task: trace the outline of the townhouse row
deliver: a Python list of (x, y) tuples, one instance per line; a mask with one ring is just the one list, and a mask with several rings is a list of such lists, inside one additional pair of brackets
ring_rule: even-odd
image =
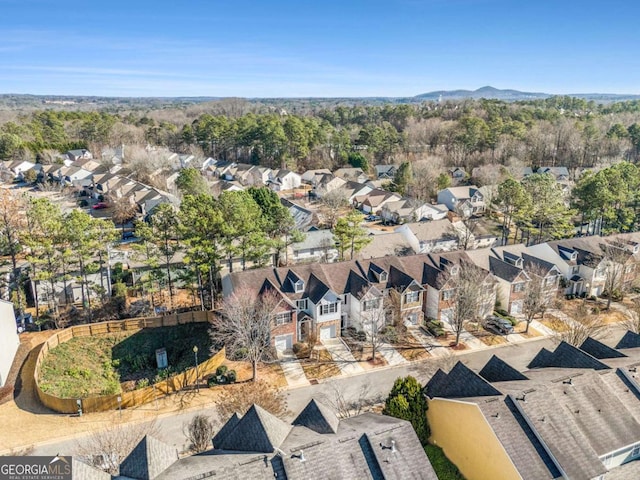
[(609, 284), (622, 290), (630, 288), (636, 280), (636, 266), (640, 249), (640, 232), (603, 238), (598, 236), (561, 240), (532, 246), (516, 245), (467, 251), (422, 254), (399, 257), (392, 256), (327, 264), (311, 264), (277, 268), (267, 268), (230, 273), (223, 278), (223, 294), (259, 295), (267, 291), (274, 291), (283, 299), (275, 320), (272, 343), (279, 349), (288, 349), (296, 342), (305, 340), (311, 335), (321, 340), (338, 337), (344, 329), (350, 327), (370, 333), (393, 316), (407, 325), (421, 325), (426, 318), (449, 322), (455, 314), (455, 294), (462, 270), (475, 266), (482, 271), (481, 288), (475, 292), (483, 297), (476, 318), (482, 319), (498, 307), (512, 314), (522, 314), (527, 283), (537, 277), (542, 287), (542, 294), (550, 299), (559, 293), (601, 296)]

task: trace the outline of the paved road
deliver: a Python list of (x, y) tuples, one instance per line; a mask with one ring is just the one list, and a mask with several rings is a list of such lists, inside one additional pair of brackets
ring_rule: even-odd
[[(368, 387), (367, 394), (369, 399), (385, 398), (397, 377), (409, 375), (415, 376), (423, 385), (429, 380), (437, 368), (444, 366), (451, 369), (453, 362), (460, 360), (472, 369), (479, 371), (494, 353), (518, 370), (524, 370), (541, 348), (554, 349), (557, 343), (554, 338), (541, 337), (523, 343), (509, 344), (476, 351), (462, 352), (456, 355), (428, 359), (424, 361), (373, 370), (368, 370), (356, 375), (336, 377), (323, 383), (290, 389), (287, 393), (287, 404), (291, 413), (287, 420), (292, 420), (312, 398), (333, 397), (337, 388), (348, 402), (358, 397), (364, 385)], [(196, 409), (177, 414), (168, 414), (157, 419), (157, 430), (154, 434), (160, 440), (174, 446), (181, 451), (185, 449), (186, 440), (182, 431), (183, 426), (195, 415), (199, 413), (206, 414), (217, 420), (216, 406)], [(87, 440), (85, 436), (72, 440), (56, 441), (43, 445), (36, 446), (33, 455), (75, 454), (78, 444)], [(618, 325), (612, 327), (604, 337), (599, 340), (613, 347), (625, 330)]]
[[(400, 365), (388, 368), (365, 371), (357, 375), (338, 377), (323, 383), (291, 389), (287, 392), (287, 404), (290, 411), (290, 421), (304, 407), (311, 398), (333, 397), (336, 388), (342, 392), (346, 399), (355, 399), (360, 393), (363, 386), (368, 386), (368, 399), (385, 398), (397, 377), (402, 376), (413, 375), (422, 383), (426, 383), (437, 368), (445, 362), (460, 360), (473, 369), (480, 369), (493, 354), (497, 354), (518, 369), (524, 369), (528, 363), (542, 347), (553, 348), (553, 339), (543, 338), (527, 342), (466, 353), (453, 357), (429, 359), (421, 362)], [(195, 415), (200, 413), (217, 418), (216, 407), (192, 410), (179, 414), (170, 414), (157, 418), (157, 430), (154, 434), (159, 439), (175, 447), (181, 451), (185, 449), (186, 440), (181, 428)], [(79, 444), (88, 441), (88, 436), (82, 436), (72, 440), (56, 441), (36, 446), (33, 455), (76, 454)]]

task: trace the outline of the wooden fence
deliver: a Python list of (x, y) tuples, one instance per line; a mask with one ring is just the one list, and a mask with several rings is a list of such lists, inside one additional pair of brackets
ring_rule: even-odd
[[(76, 413), (78, 409), (77, 398), (62, 398), (42, 391), (39, 384), (40, 371), (42, 363), (50, 350), (74, 337), (88, 336), (125, 331), (134, 331), (146, 328), (156, 328), (191, 323), (208, 322), (212, 317), (214, 313), (198, 311), (159, 317), (152, 317), (103, 322), (94, 324), (74, 326), (53, 334), (48, 340), (44, 342), (36, 360), (34, 375), (37, 395), (44, 406), (61, 413)], [(86, 413), (113, 410), (119, 408), (130, 408), (150, 402), (164, 395), (179, 391), (190, 385), (194, 385), (196, 381), (196, 368), (192, 367), (184, 372), (168, 378), (154, 385), (128, 392), (118, 394), (85, 398), (81, 399), (82, 410)], [(200, 378), (213, 374), (216, 370), (226, 359), (224, 348), (212, 357), (198, 365), (197, 372)], [(120, 405), (117, 397), (121, 398)]]

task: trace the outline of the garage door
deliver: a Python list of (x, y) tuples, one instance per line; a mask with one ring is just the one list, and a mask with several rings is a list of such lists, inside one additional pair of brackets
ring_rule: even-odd
[(323, 340), (333, 338), (335, 338), (336, 335), (335, 330), (335, 325), (331, 325), (333, 326), (321, 327), (320, 332), (320, 339)]
[(283, 351), (288, 350), (292, 348), (292, 334), (289, 334), (285, 335), (275, 336), (275, 346), (276, 350), (281, 351)]
[(518, 314), (522, 313), (522, 301), (514, 301), (516, 302), (512, 302), (510, 312), (510, 314)]

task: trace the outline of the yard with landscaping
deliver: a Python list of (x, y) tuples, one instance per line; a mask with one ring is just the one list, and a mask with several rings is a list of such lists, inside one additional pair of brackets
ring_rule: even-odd
[[(209, 357), (211, 342), (208, 333), (209, 323), (194, 323), (182, 325), (83, 337), (76, 337), (56, 347), (49, 352), (41, 367), (39, 383), (42, 390), (50, 394), (66, 398), (81, 398), (98, 395), (108, 395), (143, 387), (152, 384), (169, 375), (179, 373), (195, 365), (194, 346), (198, 346), (199, 364)], [(162, 370), (157, 370), (156, 349), (166, 348), (169, 368)]]
[(333, 360), (326, 348), (322, 347), (319, 347), (304, 351), (300, 351), (296, 354), (301, 361), (301, 365), (305, 374), (308, 379), (324, 379), (339, 375), (341, 372), (339, 367)]

